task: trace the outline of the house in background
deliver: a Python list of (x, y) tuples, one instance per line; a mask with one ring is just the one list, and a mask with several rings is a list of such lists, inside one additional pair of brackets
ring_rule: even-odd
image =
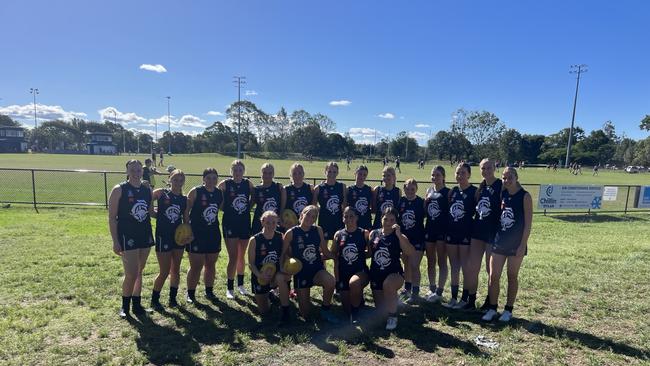
[(25, 139), (25, 129), (21, 127), (9, 126), (0, 126), (0, 153), (8, 153), (27, 152), (27, 142)]
[(90, 132), (88, 133), (90, 141), (87, 145), (87, 149), (88, 154), (100, 155), (113, 155), (117, 153), (116, 145), (112, 141), (112, 134), (105, 132)]

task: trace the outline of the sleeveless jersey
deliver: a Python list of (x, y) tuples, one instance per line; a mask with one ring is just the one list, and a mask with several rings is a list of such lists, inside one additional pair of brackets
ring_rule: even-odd
[(320, 246), (320, 235), (316, 226), (312, 226), (308, 231), (304, 231), (300, 226), (296, 226), (291, 229), (293, 234), (291, 244), (292, 256), (302, 262), (303, 267), (301, 271), (306, 273), (311, 271), (312, 269), (324, 267), (321, 257)]
[(256, 244), (255, 253), (255, 264), (256, 268), (261, 269), (262, 266), (267, 263), (273, 263), (276, 267), (276, 271), (279, 270), (279, 263), (281, 255), (283, 242), (281, 233), (275, 231), (272, 239), (266, 239), (261, 231), (260, 233), (254, 235)]
[(398, 273), (402, 272), (401, 261), (400, 262), (401, 249), (399, 239), (394, 231), (390, 235), (385, 235), (382, 233), (382, 229), (375, 229), (370, 234), (371, 265), (370, 270), (371, 273)]
[(311, 204), (313, 199), (313, 194), (311, 190), (311, 186), (307, 183), (303, 183), (303, 184), (299, 189), (292, 184), (286, 187), (286, 196), (287, 196), (285, 208), (292, 209), (298, 218), (303, 208)]
[(152, 200), (152, 194), (150, 189), (143, 185), (137, 188), (127, 182), (120, 183), (121, 195), (118, 205), (117, 222), (118, 234), (120, 238), (130, 238), (124, 244), (126, 249), (152, 242), (151, 234), (152, 228), (149, 213), (149, 206)]
[(337, 239), (335, 244), (338, 248), (338, 266), (340, 273), (355, 273), (363, 270), (366, 266), (366, 258), (365, 251), (367, 247), (367, 243), (364, 235), (364, 231), (362, 228), (358, 228), (353, 232), (349, 232), (345, 229), (340, 230), (334, 235)]
[(237, 183), (232, 179), (225, 180), (223, 196), (224, 194), (224, 204), (223, 208), (224, 214), (223, 218), (224, 222), (235, 224), (241, 220), (247, 220), (244, 222), (250, 222), (250, 184), (248, 179), (244, 178), (241, 182)]
[(173, 194), (170, 189), (164, 189), (157, 201), (157, 205), (158, 211), (156, 221), (156, 237), (172, 235), (174, 234), (177, 227), (182, 223), (183, 215), (187, 206), (187, 196)]
[(319, 216), (319, 224), (328, 234), (333, 236), (334, 233), (343, 226), (342, 217), (343, 189), (343, 183), (337, 182), (333, 185), (329, 185), (325, 183), (321, 183), (318, 187), (319, 188), (318, 192)]
[(397, 207), (399, 218), (399, 222), (402, 232), (409, 240), (411, 244), (415, 245), (424, 243), (424, 201), (421, 197), (417, 196), (410, 202), (405, 196), (400, 198)]
[(218, 215), (219, 207), (223, 201), (223, 196), (222, 191), (216, 188), (213, 192), (209, 192), (204, 186), (198, 186), (195, 191), (196, 197), (191, 210), (190, 215), (191, 226), (195, 236), (204, 235), (208, 236), (215, 233), (220, 236)]
[(479, 189), (479, 195), (476, 207), (476, 213), (473, 225), (473, 229), (475, 232), (486, 233), (494, 233), (500, 216), (500, 209), (502, 186), (502, 182), (500, 179), (496, 179), (492, 185), (486, 185), (483, 189)]
[(462, 192), (458, 186), (453, 187), (449, 200), (448, 223), (448, 234), (454, 238), (469, 237), (471, 234), (472, 223), (475, 212), (476, 201), (475, 196), (477, 187), (471, 185)]
[(447, 214), (449, 210), (449, 188), (444, 187), (438, 191), (436, 191), (431, 187), (427, 189), (425, 201), (426, 217), (426, 232), (432, 236), (429, 241), (435, 241), (436, 234), (444, 235), (446, 231), (447, 220), (448, 218)]
[(379, 186), (377, 190), (376, 200), (375, 205), (375, 215), (373, 227), (376, 228), (380, 228), (381, 224), (381, 217), (384, 210), (389, 207), (393, 207), (397, 205), (399, 198), (399, 188), (393, 186), (393, 189), (389, 190), (382, 186)]
[(355, 184), (351, 186), (347, 187), (346, 200), (348, 206), (353, 208), (356, 210), (359, 217), (357, 223), (359, 227), (368, 230), (372, 228), (372, 223), (370, 205), (372, 198), (372, 190), (370, 186), (366, 185), (359, 189)]
[(506, 255), (515, 255), (518, 248), (520, 246), (523, 235), (525, 221), (524, 206), (524, 199), (526, 192), (522, 187), (518, 192), (511, 196), (507, 190), (502, 192), (501, 209), (501, 214), (493, 248), (496, 253)]

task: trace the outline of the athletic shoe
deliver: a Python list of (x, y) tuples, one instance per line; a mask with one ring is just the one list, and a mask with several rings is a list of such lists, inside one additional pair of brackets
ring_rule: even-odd
[(498, 320), (501, 322), (508, 322), (512, 319), (512, 315), (513, 316), (511, 312), (507, 310), (505, 310), (499, 318)]
[(236, 299), (235, 298), (234, 294), (232, 290), (227, 290), (226, 293), (226, 298), (230, 300)]
[(476, 309), (476, 305), (473, 303), (466, 303), (465, 305), (459, 308), (458, 309), (458, 310), (467, 311), (475, 311)]
[(406, 305), (410, 305), (417, 304), (421, 299), (421, 297), (420, 296), (415, 294), (411, 294), (407, 299), (405, 299), (404, 303), (408, 304)]
[(385, 329), (388, 330), (392, 330), (396, 329), (398, 321), (397, 317), (388, 317)]
[(177, 298), (170, 298), (169, 301), (169, 306), (172, 307), (177, 307), (179, 305), (176, 299)]
[(410, 297), (411, 292), (405, 289), (402, 289), (399, 293), (399, 297), (406, 298)]
[(149, 311), (140, 305), (138, 305), (132, 304), (132, 312), (137, 315), (142, 315), (148, 312)]
[(464, 307), (469, 304), (466, 301), (462, 300), (460, 302), (456, 302), (458, 303), (454, 306), (453, 307), (454, 310), (459, 310), (464, 308)]
[(129, 316), (128, 309), (126, 311), (124, 308), (120, 308), (119, 313), (120, 318), (125, 319)]
[(215, 296), (214, 292), (210, 291), (208, 292), (206, 292), (206, 298), (210, 300), (214, 300), (217, 299), (216, 294)]
[(441, 303), (442, 301), (442, 296), (438, 295), (435, 293), (431, 293), (426, 297), (426, 301), (432, 303)]
[(358, 314), (350, 314), (350, 323), (354, 325), (358, 324), (359, 322)]
[(192, 304), (196, 303), (196, 299), (195, 296), (190, 296), (189, 294), (187, 295), (186, 296), (186, 302), (190, 304)]
[(491, 309), (480, 319), (484, 320), (482, 321), (491, 322), (497, 314), (498, 314), (496, 310), (492, 309)]
[(327, 310), (321, 309), (321, 310), (320, 314), (323, 319), (332, 324), (337, 324), (340, 322), (338, 318), (333, 314), (331, 310)]
[(161, 303), (157, 300), (151, 300), (151, 304), (150, 304), (153, 309), (158, 310), (163, 310), (163, 307)]
[(457, 299), (453, 299), (453, 297), (447, 304), (443, 304), (444, 307), (452, 309), (456, 306), (458, 302)]
[(249, 294), (248, 292), (243, 285), (241, 285), (237, 287), (240, 294), (244, 296), (248, 295)]

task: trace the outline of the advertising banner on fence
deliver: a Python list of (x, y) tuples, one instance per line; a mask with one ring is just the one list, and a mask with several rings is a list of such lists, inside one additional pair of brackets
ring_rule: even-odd
[(538, 208), (543, 209), (600, 209), (603, 195), (603, 186), (587, 185), (540, 185)]
[(638, 192), (638, 197), (636, 203), (636, 207), (639, 208), (650, 208), (650, 186), (642, 186)]
[(604, 187), (603, 196), (603, 201), (616, 201), (617, 197), (618, 187), (614, 186), (606, 186)]

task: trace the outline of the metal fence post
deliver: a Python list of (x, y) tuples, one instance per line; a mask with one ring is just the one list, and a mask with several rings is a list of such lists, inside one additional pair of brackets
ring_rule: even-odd
[(630, 190), (631, 186), (628, 185), (627, 188), (627, 192), (625, 204), (624, 214), (627, 214), (629, 198)]
[(103, 174), (104, 182), (105, 201), (105, 206), (107, 210), (108, 208), (108, 200), (107, 183), (107, 174), (104, 170)]
[(33, 198), (33, 206), (36, 212), (39, 213), (37, 207), (36, 195), (35, 186), (35, 173), (34, 169), (31, 169), (32, 182)]

